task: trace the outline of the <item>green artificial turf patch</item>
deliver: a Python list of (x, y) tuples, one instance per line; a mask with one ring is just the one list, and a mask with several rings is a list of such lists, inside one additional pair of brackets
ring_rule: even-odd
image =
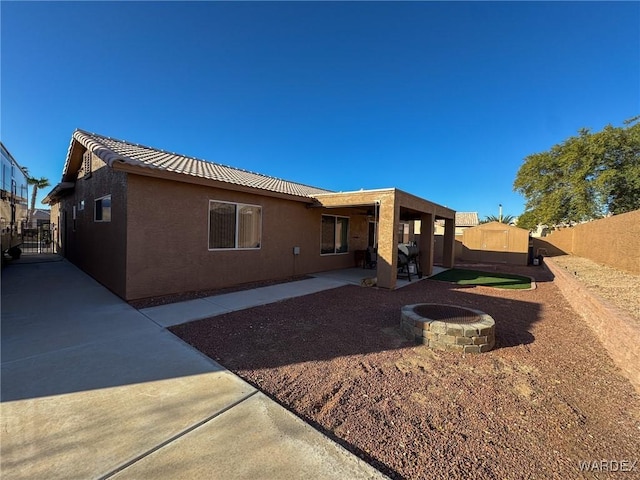
[(460, 269), (451, 269), (431, 277), (429, 279), (455, 283), (459, 285), (478, 285), (509, 289), (527, 289), (531, 288), (531, 279), (527, 277), (517, 275)]

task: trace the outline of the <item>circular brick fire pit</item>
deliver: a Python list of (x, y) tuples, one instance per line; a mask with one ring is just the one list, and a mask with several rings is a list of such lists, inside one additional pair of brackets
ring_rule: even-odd
[(403, 306), (401, 310), (401, 329), (408, 338), (413, 339), (418, 343), (426, 345), (433, 349), (470, 353), (480, 353), (490, 351), (495, 346), (495, 322), (491, 316), (478, 310), (451, 305), (424, 303)]

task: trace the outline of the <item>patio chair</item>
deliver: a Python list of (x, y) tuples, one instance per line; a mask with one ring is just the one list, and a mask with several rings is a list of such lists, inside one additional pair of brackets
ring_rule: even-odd
[(366, 251), (366, 258), (365, 262), (366, 268), (368, 268), (373, 269), (377, 267), (377, 249), (373, 247), (368, 247)]

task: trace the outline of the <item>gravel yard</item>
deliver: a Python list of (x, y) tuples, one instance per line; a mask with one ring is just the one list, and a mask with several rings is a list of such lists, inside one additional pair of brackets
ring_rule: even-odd
[[(428, 279), (395, 291), (348, 286), (170, 328), (174, 333), (263, 391), (326, 434), (391, 477), (411, 479), (436, 478), (558, 478), (604, 478), (603, 473), (580, 471), (579, 461), (638, 461), (634, 471), (622, 475), (624, 479), (640, 478), (640, 397), (621, 375), (588, 327), (571, 309), (552, 281), (552, 275), (543, 267), (498, 267), (504, 272), (534, 276), (538, 288), (526, 291), (457, 286)], [(487, 353), (466, 355), (433, 351), (405, 340), (398, 331), (401, 306), (421, 302), (447, 303), (484, 310), (496, 320), (497, 348)]]

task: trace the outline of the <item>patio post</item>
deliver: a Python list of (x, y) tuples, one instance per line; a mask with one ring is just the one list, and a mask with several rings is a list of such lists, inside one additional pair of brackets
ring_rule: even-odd
[(420, 232), (418, 248), (420, 253), (419, 254), (420, 268), (423, 274), (427, 276), (432, 274), (433, 270), (434, 246), (434, 218), (433, 214), (426, 213), (422, 213), (420, 217)]
[(378, 249), (377, 276), (377, 285), (383, 288), (394, 289), (396, 285), (397, 275), (397, 234), (399, 222), (400, 209), (396, 202), (395, 195), (390, 198), (385, 198), (381, 203), (380, 207)]
[(444, 240), (443, 251), (443, 263), (444, 267), (451, 268), (454, 266), (455, 246), (455, 221), (452, 217), (451, 219), (445, 219), (445, 228), (443, 242)]

